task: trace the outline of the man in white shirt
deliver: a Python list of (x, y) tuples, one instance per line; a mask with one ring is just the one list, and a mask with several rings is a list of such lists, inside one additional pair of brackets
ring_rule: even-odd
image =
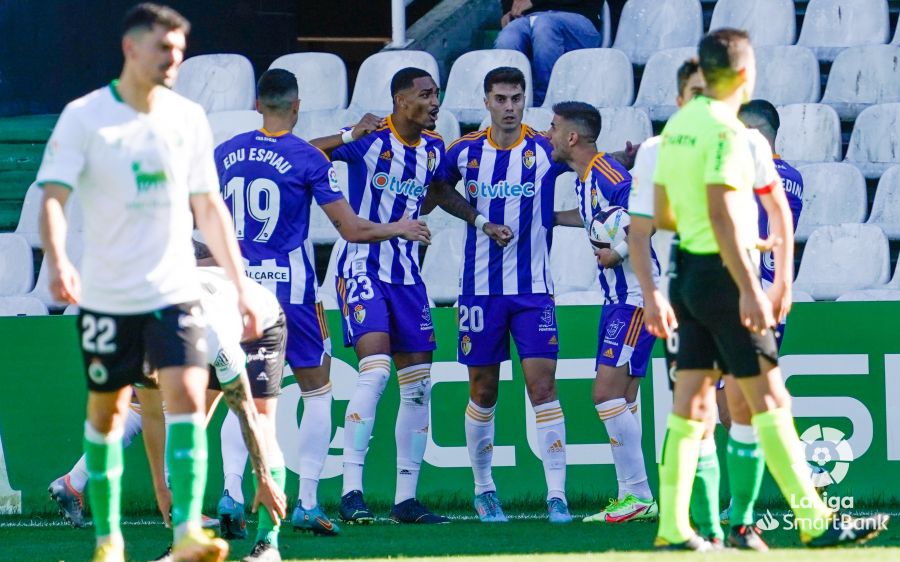
[[(239, 307), (246, 318), (245, 336), (259, 337), (256, 311), (246, 294), (240, 256), (228, 213), (219, 195), (210, 128), (201, 107), (171, 91), (184, 53), (189, 23), (173, 9), (149, 3), (136, 6), (125, 17), (122, 44), (125, 62), (119, 79), (66, 105), (48, 144), (37, 180), (44, 190), (40, 228), (50, 270), (50, 289), (55, 298), (81, 305), (78, 324), (89, 391), (84, 443), (97, 544), (93, 562), (124, 562), (124, 544), (120, 528), (122, 427), (131, 395), (131, 385), (141, 381), (145, 359), (159, 368), (161, 391), (172, 417), (167, 439), (173, 503), (174, 560), (225, 560), (229, 545), (202, 532), (200, 510), (205, 486), (207, 457), (203, 410), (207, 381), (204, 328), (199, 302), (200, 292), (191, 240), (192, 215), (217, 259), (237, 287)], [(62, 209), (72, 189), (78, 189), (85, 216), (84, 251), (80, 275), (66, 253), (66, 221)], [(275, 490), (271, 482), (261, 482), (262, 487)]]

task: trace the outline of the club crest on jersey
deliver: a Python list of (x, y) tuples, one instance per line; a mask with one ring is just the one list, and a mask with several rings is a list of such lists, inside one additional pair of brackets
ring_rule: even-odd
[(536, 159), (534, 152), (531, 150), (526, 150), (523, 154), (523, 163), (526, 168), (530, 170), (534, 166)]
[(598, 193), (596, 188), (592, 186), (591, 191), (591, 204), (592, 208), (597, 208), (599, 205)]
[(477, 159), (473, 158), (468, 162), (466, 167), (469, 169), (478, 169), (479, 167), (479, 163)]
[(365, 308), (362, 304), (358, 304), (354, 307), (354, 311), (353, 315), (357, 323), (363, 323), (366, 317), (366, 312)]
[(460, 348), (464, 355), (468, 355), (472, 348), (471, 338), (467, 335), (464, 335), (460, 343)]
[(393, 153), (390, 149), (386, 149), (388, 150), (383, 151), (379, 156), (380, 159), (389, 161), (393, 159)]
[(435, 169), (437, 161), (437, 157), (435, 151), (432, 150), (428, 152), (427, 161), (427, 167), (430, 172), (433, 172)]

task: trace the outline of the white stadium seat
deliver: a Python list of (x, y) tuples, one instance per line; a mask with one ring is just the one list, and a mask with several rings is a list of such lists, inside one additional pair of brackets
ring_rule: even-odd
[(43, 190), (36, 183), (32, 183), (26, 192), (20, 213), (19, 221), (14, 232), (24, 237), (32, 248), (41, 248), (42, 244), (39, 231), (39, 217), (41, 210), (43, 195)]
[(795, 284), (796, 288), (808, 293), (817, 300), (832, 300), (849, 291), (874, 287), (884, 285), (888, 280), (890, 263), (888, 240), (879, 228), (862, 224), (844, 224), (846, 225), (821, 227), (814, 232), (806, 245)]
[(855, 122), (848, 149), (846, 161), (858, 167), (867, 178), (878, 178), (885, 170), (894, 165), (900, 163), (900, 103), (891, 103), (872, 106), (863, 110)]
[(563, 211), (579, 208), (579, 200), (575, 190), (575, 182), (578, 176), (573, 172), (565, 172), (557, 177), (554, 194), (554, 211)]
[(181, 66), (174, 87), (174, 91), (200, 104), (207, 113), (231, 110), (249, 110), (254, 108), (256, 96), (256, 87), (253, 68), (249, 60), (245, 56), (234, 54), (210, 54), (196, 56), (186, 59)]
[(301, 109), (293, 133), (304, 140), (310, 140), (339, 133), (343, 127), (354, 125), (362, 118), (363, 112), (353, 109), (348, 109), (305, 111)]
[(804, 181), (803, 210), (800, 216), (795, 236), (797, 240), (803, 242), (809, 239), (813, 232), (819, 227), (847, 223), (863, 223), (867, 209), (867, 195), (865, 181), (861, 173), (853, 166), (843, 163), (821, 163), (804, 166), (799, 169)]
[(214, 143), (216, 147), (235, 136), (252, 130), (259, 129), (263, 126), (263, 118), (261, 114), (255, 110), (231, 110), (211, 113), (207, 115), (212, 130)]
[(867, 290), (857, 290), (844, 293), (835, 300), (838, 302), (855, 302), (900, 301), (900, 290), (894, 289), (869, 289)]
[(602, 293), (598, 290), (588, 290), (584, 291), (573, 291), (555, 295), (553, 300), (557, 306), (574, 305), (590, 305), (594, 306), (603, 304), (603, 298)]
[(791, 45), (795, 42), (796, 34), (796, 19), (794, 0), (718, 0), (715, 5), (709, 29), (714, 30), (727, 27), (747, 30), (750, 35), (754, 47), (777, 45)]
[(550, 265), (553, 281), (555, 294), (560, 295), (570, 292), (581, 291), (600, 291), (598, 276), (597, 262), (595, 257), (585, 229), (562, 226), (556, 226), (553, 231), (553, 241), (550, 253)]
[(39, 299), (28, 296), (9, 296), (7, 297), (0, 297), (0, 317), (21, 316), (44, 316), (48, 315), (48, 309)]
[[(551, 109), (543, 107), (529, 107), (525, 109), (523, 117), (523, 123), (531, 127), (535, 130), (541, 132), (545, 132), (549, 130), (554, 115)], [(491, 125), (491, 115), (486, 113), (479, 126), (479, 130), (483, 130)]]
[(900, 166), (893, 166), (886, 171), (879, 180), (871, 213), (866, 222), (883, 230), (890, 240), (900, 240)]
[(341, 109), (346, 107), (348, 94), (347, 73), (346, 66), (341, 58), (331, 53), (321, 53), (307, 52), (305, 53), (293, 53), (281, 56), (270, 65), (269, 69), (281, 68), (292, 72), (297, 78), (301, 103), (301, 110), (318, 110)]
[(811, 295), (807, 292), (794, 289), (792, 292), (792, 303), (805, 302), (815, 302)]
[(628, 58), (622, 51), (615, 49), (594, 48), (573, 50), (562, 55), (553, 66), (543, 107), (550, 109), (555, 103), (575, 100), (585, 102), (598, 107), (625, 106), (631, 104), (634, 98), (634, 85), (632, 65)]
[(440, 111), (435, 126), (434, 131), (441, 136), (446, 147), (461, 136), (460, 124), (452, 112), (446, 111)]
[(525, 76), (526, 86), (526, 106), (532, 105), (532, 81), (530, 64), (527, 57), (522, 53), (514, 50), (497, 49), (471, 51), (463, 54), (453, 63), (447, 83), (442, 109), (452, 111), (462, 125), (475, 125), (481, 122), (487, 112), (484, 106), (484, 93), (483, 84), (485, 75), (492, 69), (502, 66), (510, 66), (520, 69)]
[(459, 295), (459, 281), (460, 269), (463, 258), (463, 241), (462, 230), (452, 228), (433, 233), (431, 245), (427, 248), (422, 265), (422, 278), (427, 288), (429, 297), (439, 305), (448, 305), (456, 302)]
[(794, 166), (815, 162), (835, 162), (841, 160), (841, 126), (839, 117), (833, 108), (822, 104), (792, 104), (778, 108), (780, 127), (776, 137), (775, 148), (777, 153)]
[(833, 61), (839, 52), (848, 47), (869, 44), (885, 44), (889, 39), (888, 0), (810, 0), (806, 8), (803, 24), (797, 44), (811, 47), (820, 61)]
[(428, 72), (440, 87), (440, 80), (439, 69), (437, 62), (432, 55), (425, 51), (410, 50), (380, 51), (372, 55), (363, 62), (358, 71), (350, 104), (350, 108), (365, 112), (371, 112), (381, 116), (385, 116), (391, 113), (393, 103), (390, 91), (390, 84), (395, 72), (407, 67), (413, 67), (420, 68)]
[(665, 50), (655, 53), (649, 60), (644, 70), (634, 106), (644, 108), (648, 113), (651, 119), (655, 121), (665, 121), (676, 111), (676, 98), (679, 94), (677, 83), (677, 70), (687, 59), (697, 56), (697, 48), (692, 46)]
[(769, 46), (756, 49), (757, 70), (758, 76), (753, 98), (769, 100), (773, 105), (783, 105), (797, 103), (816, 103), (821, 95), (821, 85), (819, 64), (814, 54), (809, 48), (800, 46)]
[(628, 0), (623, 7), (613, 47), (624, 51), (632, 63), (638, 65), (646, 64), (651, 56), (657, 51), (679, 47), (695, 47), (699, 42), (703, 33), (703, 15), (699, 0)]
[(649, 117), (644, 109), (632, 107), (611, 107), (600, 109), (601, 119), (601, 131), (596, 143), (598, 151), (611, 152), (622, 150), (626, 147), (626, 140), (637, 146), (653, 135), (652, 124)]
[(31, 247), (25, 237), (14, 233), (0, 233), (0, 296), (10, 296), (24, 294), (31, 290), (34, 279), (34, 270)]
[(900, 46), (886, 45), (869, 45), (848, 48), (837, 56), (830, 71), (822, 102), (833, 107), (842, 119), (851, 120), (857, 117), (862, 110), (875, 104), (900, 102), (900, 69), (897, 64), (900, 59)]
[[(44, 255), (34, 288), (26, 295), (38, 299), (48, 308), (52, 310), (62, 310), (68, 303), (56, 301), (51, 295), (49, 287), (49, 272), (48, 259)], [(76, 269), (80, 269), (83, 250), (83, 236), (68, 234), (66, 241), (66, 252), (69, 259)]]
[(80, 310), (78, 304), (70, 304), (63, 310), (63, 315), (73, 316), (78, 315)]

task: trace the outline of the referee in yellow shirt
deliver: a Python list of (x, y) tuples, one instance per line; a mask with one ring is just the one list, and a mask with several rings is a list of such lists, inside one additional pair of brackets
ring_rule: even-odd
[(770, 217), (771, 235), (782, 242), (774, 248), (776, 278), (768, 294), (762, 290), (757, 269), (757, 209), (754, 197), (755, 168), (744, 125), (736, 117), (741, 104), (751, 99), (756, 75), (754, 54), (747, 32), (723, 28), (704, 37), (699, 46), (700, 66), (706, 80), (706, 89), (671, 118), (664, 129), (654, 179), (656, 186), (655, 220), (658, 228), (678, 231), (680, 242), (677, 260), (679, 283), (671, 299), (679, 325), (678, 376), (660, 469), (660, 522), (656, 546), (663, 549), (710, 550), (710, 545), (692, 530), (688, 515), (691, 490), (705, 418), (715, 409), (715, 384), (722, 372), (730, 373), (753, 411), (752, 419), (768, 468), (795, 514), (796, 525), (806, 546), (821, 547), (868, 540), (886, 527), (889, 516), (880, 514), (858, 520), (836, 517), (817, 495), (808, 473), (790, 411), (790, 399), (777, 364), (778, 355), (772, 329), (790, 309), (793, 242), (790, 211), (780, 182), (755, 190)]

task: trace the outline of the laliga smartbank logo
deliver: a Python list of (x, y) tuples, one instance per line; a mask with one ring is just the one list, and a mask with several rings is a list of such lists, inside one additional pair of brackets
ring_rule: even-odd
[[(801, 445), (810, 469), (810, 477), (815, 487), (821, 489), (842, 481), (848, 473), (850, 463), (856, 458), (843, 432), (835, 428), (822, 426), (815, 424), (800, 434)], [(787, 529), (814, 530), (816, 526), (831, 524), (831, 521), (805, 521), (794, 517), (793, 511), (799, 508), (811, 508), (815, 499), (806, 497), (798, 498), (792, 494), (789, 499), (791, 511), (782, 515), (780, 520), (768, 510), (755, 524), (765, 532), (781, 528)], [(821, 498), (825, 505), (835, 513), (854, 508), (854, 498), (847, 496), (829, 495), (826, 491)]]

